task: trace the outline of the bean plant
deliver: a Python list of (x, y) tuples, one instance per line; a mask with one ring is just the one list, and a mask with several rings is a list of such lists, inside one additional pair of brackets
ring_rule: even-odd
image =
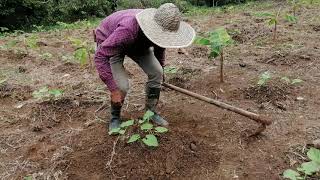
[(209, 57), (210, 58), (215, 58), (219, 56), (220, 56), (220, 82), (224, 82), (224, 71), (223, 73), (224, 67), (224, 48), (229, 45), (233, 44), (234, 41), (232, 39), (228, 33), (225, 28), (221, 27), (209, 33), (209, 37), (206, 38), (202, 37), (198, 37), (196, 41), (196, 43), (202, 45), (209, 46), (211, 51)]
[(144, 115), (142, 119), (138, 120), (129, 120), (122, 123), (121, 122), (120, 128), (116, 128), (109, 131), (109, 135), (124, 135), (127, 131), (127, 129), (131, 126), (137, 125), (139, 128), (139, 132), (131, 135), (128, 139), (127, 142), (129, 144), (136, 142), (141, 142), (148, 146), (149, 147), (155, 147), (159, 146), (157, 135), (168, 132), (168, 129), (160, 126), (156, 127), (152, 124), (150, 122), (151, 117), (155, 114), (151, 111), (147, 111)]
[(311, 148), (307, 153), (307, 155), (310, 160), (310, 161), (302, 163), (297, 169), (297, 170), (288, 169), (284, 171), (283, 176), (284, 178), (292, 180), (305, 180), (306, 178), (311, 176), (315, 174), (316, 173), (320, 173), (320, 150), (315, 148)]

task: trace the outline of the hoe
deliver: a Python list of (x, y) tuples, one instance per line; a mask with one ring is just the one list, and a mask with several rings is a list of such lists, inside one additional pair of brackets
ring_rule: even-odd
[(257, 114), (247, 111), (243, 109), (232, 106), (223, 102), (218, 101), (204, 96), (198, 94), (179, 87), (164, 82), (162, 85), (165, 87), (187, 95), (200, 100), (216, 106), (220, 108), (228, 110), (244, 116), (249, 118), (260, 124), (260, 127), (256, 130), (250, 135), (248, 136), (254, 136), (259, 134), (265, 130), (266, 128), (266, 126), (270, 125), (272, 122), (270, 120), (263, 117)]

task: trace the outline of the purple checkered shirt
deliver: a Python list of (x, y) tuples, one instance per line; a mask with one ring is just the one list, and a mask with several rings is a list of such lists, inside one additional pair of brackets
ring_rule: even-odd
[(142, 9), (130, 9), (116, 12), (107, 17), (103, 20), (99, 26), (95, 31), (97, 44), (98, 45), (97, 49), (95, 53), (95, 65), (101, 79), (107, 86), (110, 91), (113, 91), (117, 89), (117, 86), (113, 78), (109, 61), (109, 58), (117, 54), (122, 54), (130, 56), (133, 55), (138, 55), (142, 52), (151, 47), (154, 47), (154, 53), (156, 57), (162, 66), (164, 65), (165, 57), (165, 49), (157, 46), (147, 39), (140, 29), (140, 28), (135, 17), (136, 14), (142, 11)]

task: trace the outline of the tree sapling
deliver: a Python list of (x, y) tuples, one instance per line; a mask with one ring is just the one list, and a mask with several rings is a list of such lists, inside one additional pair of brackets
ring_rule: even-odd
[(211, 51), (209, 56), (210, 58), (214, 58), (220, 55), (220, 82), (224, 83), (224, 71), (223, 73), (224, 67), (224, 48), (229, 45), (233, 44), (234, 41), (232, 39), (228, 33), (225, 28), (221, 27), (209, 33), (209, 37), (207, 38), (202, 37), (198, 37), (196, 41), (197, 44), (209, 46)]

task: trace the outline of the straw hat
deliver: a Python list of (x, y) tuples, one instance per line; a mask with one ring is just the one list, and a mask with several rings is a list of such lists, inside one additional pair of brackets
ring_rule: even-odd
[(190, 25), (185, 22), (181, 21), (181, 14), (177, 6), (171, 3), (166, 3), (162, 5), (157, 9), (153, 8), (149, 8), (144, 10), (136, 15), (137, 22), (147, 38), (155, 44), (163, 48), (179, 48), (186, 47), (192, 44), (195, 37), (195, 31)]

